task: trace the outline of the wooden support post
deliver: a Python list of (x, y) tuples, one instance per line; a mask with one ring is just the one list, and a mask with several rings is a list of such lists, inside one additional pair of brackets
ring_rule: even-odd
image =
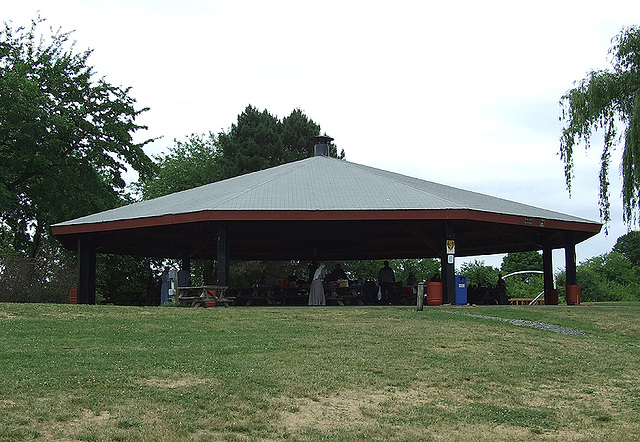
[(424, 283), (419, 281), (417, 291), (417, 311), (423, 311), (424, 293)]
[(96, 286), (95, 280), (96, 278), (96, 254), (95, 247), (90, 237), (81, 237), (78, 241), (78, 277), (77, 300), (78, 304), (95, 304), (96, 296), (95, 290)]

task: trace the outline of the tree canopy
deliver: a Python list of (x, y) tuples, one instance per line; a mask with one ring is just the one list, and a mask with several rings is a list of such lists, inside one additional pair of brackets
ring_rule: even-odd
[[(313, 155), (313, 137), (320, 133), (320, 126), (297, 108), (281, 121), (267, 110), (260, 111), (250, 105), (237, 117), (237, 122), (226, 132), (203, 134), (193, 134), (184, 141), (174, 140), (174, 146), (168, 148), (168, 152), (154, 157), (156, 166), (153, 174), (141, 177), (134, 187), (141, 195), (144, 200), (187, 189), (309, 157)], [(338, 157), (336, 145), (330, 144), (330, 156)], [(339, 158), (344, 158), (344, 151), (341, 151)]]
[(141, 195), (143, 199), (150, 199), (204, 185), (222, 179), (222, 170), (220, 164), (220, 155), (215, 134), (211, 133), (207, 135), (192, 134), (184, 141), (174, 139), (174, 146), (170, 147), (167, 153), (153, 157), (156, 165), (154, 174), (139, 179), (133, 186)]
[(135, 119), (147, 109), (137, 109), (129, 89), (112, 85), (103, 78), (96, 78), (88, 60), (91, 50), (75, 53), (75, 45), (70, 39), (70, 32), (55, 31), (41, 32), (45, 19), (38, 18), (28, 27), (14, 27), (6, 21), (0, 35), (0, 228), (14, 250), (28, 252), (29, 256), (35, 257), (52, 223), (114, 207), (121, 203), (121, 191), (126, 187), (122, 175), (129, 166), (144, 176), (152, 170), (153, 164), (141, 148), (146, 142), (133, 142), (132, 134), (146, 127), (135, 124)]
[(640, 299), (640, 287), (637, 282), (640, 277), (640, 267), (634, 265), (621, 253), (614, 251), (590, 258), (579, 265), (577, 269), (577, 280), (581, 287), (581, 297), (583, 301), (636, 301)]
[(635, 266), (640, 267), (640, 231), (632, 231), (619, 237), (616, 242), (616, 243), (611, 251), (620, 253), (624, 256)]
[(498, 278), (499, 270), (491, 266), (486, 266), (483, 260), (475, 259), (470, 262), (465, 262), (460, 266), (459, 273), (461, 275), (466, 276), (468, 285), (480, 285), (485, 286), (496, 283)]
[[(142, 176), (148, 176), (155, 166), (142, 149), (148, 141), (134, 142), (133, 134), (146, 127), (136, 124), (137, 117), (147, 109), (137, 107), (129, 89), (109, 84), (104, 77), (97, 78), (88, 61), (92, 51), (77, 52), (70, 32), (46, 28), (44, 19), (38, 17), (27, 27), (15, 27), (9, 22), (0, 27), (0, 284), (4, 289), (0, 295), (0, 301), (65, 301), (76, 282), (74, 255), (62, 250), (58, 243), (50, 240), (49, 227), (54, 223), (119, 206), (129, 201), (125, 194), (124, 171), (134, 169)], [(111, 259), (114, 265), (106, 265), (102, 257), (98, 257), (98, 285), (105, 281), (113, 283), (124, 273), (121, 256)], [(141, 272), (145, 271), (138, 260), (134, 265)]]
[[(622, 180), (623, 219), (628, 225), (638, 222), (638, 212), (640, 200), (640, 26), (630, 26), (623, 29), (612, 41), (613, 45), (610, 50), (612, 69), (591, 71), (585, 78), (577, 82), (575, 86), (563, 95), (560, 101), (561, 109), (561, 119), (566, 121), (560, 140), (560, 155), (565, 164), (565, 175), (567, 187), (570, 192), (573, 172), (573, 159), (574, 147), (583, 142), (587, 150), (591, 145), (592, 132), (599, 129), (604, 131), (604, 140), (600, 163), (599, 181), (600, 185), (599, 194), (600, 216), (605, 225), (610, 221), (609, 184), (609, 171), (612, 151), (619, 141), (623, 141), (622, 163), (620, 169)], [(618, 133), (620, 126), (623, 126), (622, 133)]]
[[(228, 178), (298, 160), (313, 156), (313, 149), (314, 143), (311, 138), (320, 134), (320, 126), (298, 109), (293, 110), (290, 115), (281, 121), (266, 110), (261, 111), (250, 105), (238, 116), (236, 123), (232, 125), (228, 132), (219, 133), (218, 144), (221, 154), (220, 161), (223, 170), (224, 178)], [(330, 156), (344, 158), (344, 151), (338, 156), (336, 147), (330, 143)]]
[(543, 262), (542, 255), (536, 251), (529, 251), (527, 252), (516, 252), (508, 253), (503, 259), (501, 267), (502, 272), (506, 275), (507, 274), (519, 271), (533, 270), (542, 271), (543, 269)]

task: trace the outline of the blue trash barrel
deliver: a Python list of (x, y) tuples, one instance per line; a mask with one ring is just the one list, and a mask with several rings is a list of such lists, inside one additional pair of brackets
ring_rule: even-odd
[(455, 305), (467, 305), (467, 280), (466, 276), (461, 276), (459, 275), (455, 277), (456, 286), (455, 293)]

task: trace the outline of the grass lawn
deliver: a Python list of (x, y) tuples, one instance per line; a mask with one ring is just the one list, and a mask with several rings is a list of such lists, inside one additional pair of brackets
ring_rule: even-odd
[[(288, 440), (292, 441), (429, 440), (636, 440), (640, 435), (640, 304), (577, 306), (426, 307), (422, 313), (408, 307), (212, 308), (208, 309), (20, 304), (0, 304), (0, 373), (0, 440), (154, 441), (159, 440)], [(496, 318), (531, 321), (568, 327), (589, 335), (565, 335), (527, 322), (500, 320)]]

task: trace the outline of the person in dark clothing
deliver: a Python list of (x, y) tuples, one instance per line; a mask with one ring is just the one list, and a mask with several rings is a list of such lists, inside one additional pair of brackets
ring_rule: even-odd
[(339, 263), (337, 263), (334, 268), (327, 276), (326, 280), (327, 282), (331, 282), (341, 280), (346, 280), (348, 279), (347, 275), (341, 267)]
[(381, 292), (381, 302), (385, 304), (390, 303), (394, 301), (394, 293), (395, 275), (393, 270), (389, 266), (389, 261), (384, 261), (384, 266), (379, 270), (378, 279), (378, 284), (380, 288)]
[(378, 300), (377, 298), (378, 290), (378, 285), (374, 281), (368, 280), (364, 282), (362, 290), (365, 302), (368, 304), (376, 304)]

